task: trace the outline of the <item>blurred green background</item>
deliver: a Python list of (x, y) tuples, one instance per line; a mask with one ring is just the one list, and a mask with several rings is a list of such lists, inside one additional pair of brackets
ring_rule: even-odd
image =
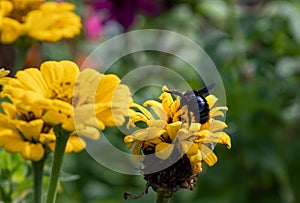
[[(176, 193), (171, 202), (206, 203), (231, 202), (282, 202), (287, 203), (300, 202), (300, 100), (300, 2), (296, 0), (277, 1), (259, 0), (242, 0), (238, 1), (230, 0), (180, 0), (176, 1), (165, 1), (166, 9), (155, 16), (150, 17), (142, 13), (138, 13), (134, 22), (128, 30), (151, 28), (169, 30), (185, 35), (197, 43), (206, 51), (213, 61), (222, 77), (226, 91), (228, 110), (226, 121), (229, 127), (225, 130), (232, 137), (232, 148), (228, 151), (225, 146), (218, 145), (215, 149), (218, 159), (217, 165), (210, 168), (204, 165), (204, 172), (200, 174), (194, 191), (183, 190)], [(79, 179), (63, 182), (57, 202), (85, 202), (94, 203), (143, 202), (147, 203), (154, 201), (155, 196), (151, 188), (148, 194), (137, 200), (123, 200), (123, 192), (139, 193), (143, 190), (145, 183), (142, 176), (134, 176), (119, 174), (98, 164), (87, 152), (83, 151), (79, 154), (71, 154), (64, 157), (64, 172), (79, 175)], [(72, 41), (64, 41), (53, 44), (44, 44), (42, 48), (45, 59), (74, 59), (74, 53), (88, 53), (101, 43), (111, 37), (126, 31), (112, 26), (104, 26), (103, 34), (96, 42), (89, 40), (83, 35)], [(121, 76), (136, 67), (133, 54), (120, 60), (111, 71)], [(156, 65), (169, 66), (174, 59), (167, 60), (159, 53), (143, 53), (148, 61), (154, 61)], [(160, 94), (160, 88), (141, 92), (134, 97), (140, 103), (148, 99), (156, 99)], [(124, 149), (123, 139), (124, 135), (114, 129), (107, 129), (105, 134), (119, 138), (114, 140), (114, 144)], [(81, 2), (73, 1), (78, 7), (77, 12), (84, 17), (87, 6)], [(191, 86), (197, 89), (201, 87), (198, 78), (190, 77), (189, 81)], [(174, 68), (184, 69), (184, 65)]]

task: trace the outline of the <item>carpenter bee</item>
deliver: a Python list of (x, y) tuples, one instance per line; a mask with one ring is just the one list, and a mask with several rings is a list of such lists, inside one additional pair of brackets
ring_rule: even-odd
[(188, 110), (188, 122), (191, 123), (191, 111), (193, 114), (196, 122), (198, 122), (202, 124), (206, 123), (209, 119), (209, 113), (210, 111), (209, 106), (206, 99), (205, 99), (204, 95), (209, 93), (209, 91), (213, 89), (215, 85), (215, 83), (213, 83), (197, 91), (195, 90), (187, 90), (181, 93), (175, 90), (165, 90), (165, 92), (168, 92), (172, 94), (177, 95), (181, 97), (180, 102), (180, 106), (182, 107), (186, 105)]

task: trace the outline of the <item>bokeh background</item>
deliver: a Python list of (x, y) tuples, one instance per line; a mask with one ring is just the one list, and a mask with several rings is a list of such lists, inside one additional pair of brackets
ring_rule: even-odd
[[(218, 163), (210, 168), (206, 166), (199, 177), (194, 191), (183, 190), (176, 193), (171, 202), (208, 203), (231, 202), (282, 202), (287, 203), (300, 202), (300, 90), (300, 2), (296, 0), (155, 0), (95, 0), (73, 1), (77, 8), (76, 12), (82, 17), (83, 29), (81, 35), (71, 40), (65, 40), (52, 44), (43, 43), (32, 48), (26, 62), (27, 66), (38, 66), (43, 60), (53, 60), (70, 59), (82, 64), (91, 51), (104, 41), (128, 31), (149, 28), (174, 31), (188, 37), (200, 45), (208, 54), (215, 64), (222, 78), (226, 91), (228, 110), (226, 121), (229, 127), (225, 130), (232, 137), (232, 147), (229, 151), (223, 146), (216, 146), (215, 151), (218, 157)], [(138, 194), (143, 190), (145, 183), (142, 176), (135, 176), (120, 174), (102, 166), (93, 159), (87, 152), (83, 151), (79, 154), (70, 154), (65, 156), (63, 170), (66, 177), (60, 186), (60, 191), (57, 202), (122, 203), (129, 202), (154, 202), (155, 193), (150, 189), (148, 194), (137, 200), (123, 200), (123, 192)], [(142, 59), (151, 64), (172, 67), (176, 70), (184, 70), (186, 64), (178, 63), (178, 59), (164, 54), (149, 51), (124, 57), (114, 64), (108, 71), (117, 74), (121, 77), (138, 66), (137, 59)], [(105, 134), (114, 145), (126, 151), (123, 141), (124, 134), (115, 129), (107, 129)], [(135, 99), (141, 103), (146, 100), (158, 98), (161, 90), (157, 88), (150, 89), (146, 88), (135, 95)], [(13, 48), (7, 45), (1, 45), (1, 65), (13, 63), (8, 60), (13, 54)], [(187, 80), (194, 89), (201, 89), (202, 82), (192, 74)], [(2, 177), (9, 174), (1, 173)], [(18, 158), (14, 157), (16, 163)]]

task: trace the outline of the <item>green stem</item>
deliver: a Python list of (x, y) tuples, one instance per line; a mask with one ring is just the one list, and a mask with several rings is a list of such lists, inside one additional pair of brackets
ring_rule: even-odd
[(42, 201), (42, 193), (43, 175), (43, 169), (46, 157), (45, 155), (41, 160), (36, 162), (37, 161), (32, 161), (33, 176), (34, 182), (34, 203), (41, 203)]
[(47, 203), (54, 203), (56, 198), (58, 183), (61, 169), (63, 160), (63, 158), (66, 146), (70, 133), (61, 128), (61, 126), (53, 126), (53, 129), (55, 133), (56, 137), (56, 142), (55, 146), (54, 155), (52, 163), (52, 168), (50, 177), (50, 181), (47, 196)]
[(163, 190), (159, 191), (159, 189), (156, 193), (157, 197), (156, 195), (156, 203), (168, 203), (169, 202), (169, 198), (166, 197), (166, 192)]

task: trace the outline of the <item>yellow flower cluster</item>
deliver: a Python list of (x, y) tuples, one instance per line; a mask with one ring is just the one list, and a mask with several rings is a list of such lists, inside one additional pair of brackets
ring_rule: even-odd
[[(132, 111), (130, 116), (132, 124), (133, 125), (138, 122), (143, 122), (147, 124), (147, 128), (136, 130), (132, 134), (125, 137), (124, 141), (130, 149), (133, 147), (132, 153), (135, 155), (139, 155), (141, 161), (144, 155), (154, 153), (161, 160), (167, 160), (175, 150), (180, 152), (181, 156), (186, 155), (190, 161), (190, 164), (194, 174), (198, 174), (202, 169), (202, 162), (204, 161), (210, 166), (214, 165), (218, 159), (210, 146), (216, 143), (226, 144), (229, 149), (231, 145), (230, 137), (226, 133), (221, 131), (228, 126), (222, 121), (216, 119), (217, 116), (224, 116), (223, 110), (227, 110), (227, 107), (213, 107), (218, 99), (214, 96), (209, 94), (206, 98), (210, 108), (210, 119), (206, 124), (194, 123), (189, 124), (181, 122), (181, 117), (187, 114), (187, 106), (180, 107), (180, 99), (178, 98), (174, 101), (171, 94), (167, 92), (163, 92), (160, 97), (162, 101), (161, 103), (153, 100), (149, 100), (144, 103), (144, 107), (137, 104), (132, 105), (133, 108), (137, 108), (140, 112)], [(153, 114), (146, 108), (147, 106), (151, 107)], [(162, 89), (166, 90), (166, 86)]]
[(34, 0), (36, 1), (26, 0), (22, 1), (18, 0), (0, 0), (0, 42), (3, 43), (8, 44), (12, 43), (22, 36), (27, 36), (39, 41), (54, 42), (64, 38), (73, 38), (77, 34), (79, 34), (81, 27), (81, 22), (80, 17), (73, 12), (75, 5), (65, 2), (60, 3), (54, 2), (45, 2), (42, 0)]
[(0, 145), (10, 152), (21, 152), (25, 159), (39, 160), (44, 156), (44, 151), (48, 148), (53, 151), (55, 144), (55, 137), (52, 127), (54, 125), (59, 125), (71, 134), (66, 147), (66, 152), (78, 152), (82, 150), (85, 144), (83, 140), (78, 137), (78, 134), (86, 136), (92, 139), (96, 139), (100, 137), (99, 129), (103, 129), (107, 126), (122, 125), (128, 113), (129, 106), (132, 101), (129, 88), (125, 85), (120, 84), (120, 79), (114, 75), (104, 75), (92, 69), (86, 69), (81, 72), (76, 64), (70, 61), (49, 61), (44, 63), (40, 66), (40, 70), (35, 68), (30, 68), (17, 72), (16, 78), (6, 77), (0, 79), (0, 84), (3, 85), (2, 97), (8, 97), (12, 103), (6, 102), (2, 102), (3, 113), (0, 113)]

